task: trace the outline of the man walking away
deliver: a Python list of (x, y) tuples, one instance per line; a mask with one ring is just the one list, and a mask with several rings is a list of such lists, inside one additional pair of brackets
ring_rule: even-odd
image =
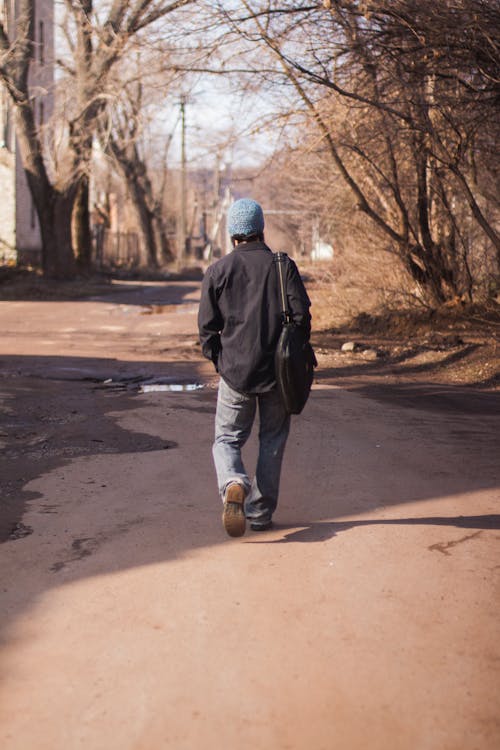
[[(229, 535), (235, 537), (244, 535), (247, 517), (254, 531), (266, 530), (272, 526), (272, 517), (277, 505), (282, 460), (290, 426), (290, 416), (285, 410), (276, 387), (274, 355), (282, 327), (282, 321), (277, 271), (274, 255), (264, 242), (264, 217), (261, 205), (250, 199), (240, 199), (231, 206), (228, 213), (228, 230), (232, 240), (233, 251), (209, 267), (203, 280), (198, 320), (203, 355), (211, 360), (220, 376), (215, 424), (215, 438), (213, 454), (219, 490), (223, 503), (223, 525)], [(288, 303), (294, 322), (303, 327), (308, 339), (310, 332), (310, 302), (295, 263), (288, 258), (285, 266)], [(259, 449), (255, 477), (250, 481), (242, 461), (241, 451), (250, 434), (258, 406), (259, 413)]]

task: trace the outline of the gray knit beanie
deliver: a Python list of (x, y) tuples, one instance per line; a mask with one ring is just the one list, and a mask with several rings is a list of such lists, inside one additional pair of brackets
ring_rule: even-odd
[(251, 199), (243, 198), (235, 202), (229, 209), (227, 218), (228, 230), (230, 236), (247, 236), (257, 234), (262, 234), (264, 229), (264, 217), (262, 209), (258, 203)]

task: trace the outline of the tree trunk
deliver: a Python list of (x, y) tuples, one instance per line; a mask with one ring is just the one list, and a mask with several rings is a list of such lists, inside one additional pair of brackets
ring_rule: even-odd
[(76, 271), (76, 265), (72, 245), (71, 219), (74, 202), (74, 191), (61, 194), (54, 190), (51, 195), (41, 206), (37, 206), (40, 222), (43, 247), (42, 261), (44, 275), (51, 278), (60, 279), (74, 278)]
[(153, 228), (155, 237), (156, 247), (160, 253), (159, 258), (162, 262), (169, 262), (173, 260), (173, 254), (171, 250), (164, 224), (160, 217), (156, 213), (154, 217)]
[(148, 209), (145, 193), (140, 183), (136, 180), (129, 180), (128, 185), (134, 208), (136, 213), (140, 243), (148, 266), (155, 268), (159, 266), (158, 259), (158, 250), (154, 228), (154, 214)]
[(28, 101), (16, 106), (16, 132), (23, 166), (39, 220), (42, 244), (42, 266), (44, 275), (55, 278), (69, 278), (74, 277), (76, 270), (75, 260), (72, 247), (71, 228), (71, 216), (76, 193), (74, 187), (69, 187), (62, 193), (52, 185), (48, 178), (31, 107)]
[(89, 273), (91, 269), (92, 255), (92, 239), (90, 225), (89, 196), (89, 178), (85, 174), (80, 180), (77, 190), (71, 218), (72, 230), (72, 241), (78, 269), (85, 273)]

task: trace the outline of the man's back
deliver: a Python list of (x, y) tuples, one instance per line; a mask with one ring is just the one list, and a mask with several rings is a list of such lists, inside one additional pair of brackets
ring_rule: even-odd
[[(282, 326), (281, 308), (274, 255), (264, 242), (252, 241), (237, 245), (234, 251), (217, 262), (208, 269), (203, 282), (199, 314), (200, 337), (204, 355), (214, 361), (220, 374), (235, 389), (243, 393), (263, 393), (275, 387), (274, 354)], [(310, 331), (309, 299), (294, 263), (288, 259), (286, 278), (289, 306), (296, 323)]]

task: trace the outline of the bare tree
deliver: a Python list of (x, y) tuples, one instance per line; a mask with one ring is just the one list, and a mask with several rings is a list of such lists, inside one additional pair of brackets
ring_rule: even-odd
[[(277, 62), (273, 79), (283, 92), (295, 92), (297, 105), (304, 107), (320, 132), (324, 156), (330, 159), (354, 197), (356, 205), (386, 237), (425, 298), (432, 306), (458, 298), (472, 298), (474, 284), (470, 255), (470, 216), (475, 221), (492, 253), (499, 253), (500, 239), (495, 229), (492, 179), (486, 179), (498, 129), (498, 90), (500, 9), (495, 4), (477, 0), (436, 3), (429, 0), (401, 0), (357, 3), (351, 0), (325, 0), (322, 5), (300, 2), (245, 2), (236, 10), (221, 9), (235, 33), (269, 51)], [(269, 60), (259, 65), (254, 56), (252, 75), (260, 68), (264, 85), (270, 81)]]
[[(172, 134), (166, 136), (159, 184), (155, 184), (150, 173), (144, 140), (147, 117), (143, 99), (144, 82), (139, 76), (121, 87), (120, 93), (113, 105), (107, 107), (99, 121), (98, 134), (103, 151), (110, 156), (126, 184), (136, 218), (136, 222), (141, 248), (148, 265), (155, 267), (167, 260), (172, 260), (173, 256), (168, 239), (164, 209), (166, 181), (166, 157)], [(158, 174), (158, 164), (155, 170)]]
[(72, 115), (66, 124), (67, 154), (64, 177), (49, 174), (40, 132), (36, 125), (29, 76), (34, 35), (34, 3), (30, 0), (19, 0), (15, 35), (10, 37), (5, 23), (0, 20), (0, 78), (8, 90), (15, 109), (16, 131), (21, 157), (40, 223), (43, 249), (42, 258), (44, 273), (56, 277), (73, 275), (77, 267), (88, 268), (91, 248), (88, 209), (88, 190), (93, 136), (98, 118), (106, 107), (111, 73), (116, 65), (127, 53), (133, 40), (147, 28), (160, 21), (164, 24), (167, 17), (179, 21), (177, 14), (194, 0), (114, 0), (107, 6), (94, 10), (93, 0), (66, 0), (66, 7), (71, 20), (69, 26), (70, 60), (63, 65), (73, 82), (74, 106)]

